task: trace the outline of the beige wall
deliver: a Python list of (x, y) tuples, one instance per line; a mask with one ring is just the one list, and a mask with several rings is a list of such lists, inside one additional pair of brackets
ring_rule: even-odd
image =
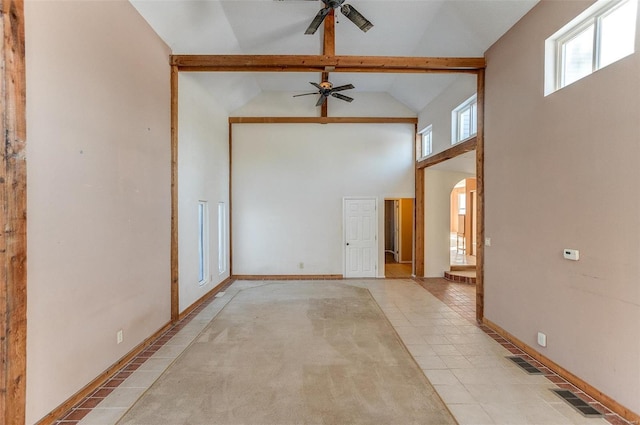
[[(588, 6), (590, 2), (542, 1), (487, 52), (485, 180), (486, 188), (486, 236), (492, 238), (492, 246), (486, 248), (485, 281), (485, 316), (568, 370), (636, 412), (640, 412), (640, 201), (636, 182), (640, 181), (640, 54), (636, 53), (546, 97), (543, 93), (544, 41)], [(580, 249), (580, 261), (563, 260), (563, 248)], [(536, 346), (537, 331), (547, 333), (548, 347)], [(640, 48), (640, 38), (636, 39), (636, 49)]]
[[(27, 424), (33, 424), (93, 379), (138, 344), (169, 321), (170, 271), (169, 267), (170, 227), (170, 132), (169, 51), (127, 1), (90, 1), (44, 2), (28, 1), (26, 6), (28, 234)], [(124, 330), (124, 343), (116, 345), (116, 331)]]

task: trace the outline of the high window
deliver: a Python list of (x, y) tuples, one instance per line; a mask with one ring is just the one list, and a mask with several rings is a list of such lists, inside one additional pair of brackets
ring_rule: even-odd
[(420, 132), (421, 138), (421, 157), (426, 157), (432, 153), (433, 149), (432, 142), (433, 134), (432, 129), (432, 125), (430, 125)]
[(477, 132), (477, 95), (474, 95), (461, 104), (452, 111), (452, 145), (474, 136)]
[(208, 203), (205, 201), (199, 201), (198, 204), (198, 274), (199, 284), (205, 284), (209, 278), (209, 218)]
[(589, 75), (594, 72), (635, 52), (636, 21), (638, 0), (600, 0), (561, 29), (546, 41), (545, 96)]
[(227, 268), (227, 248), (226, 244), (227, 226), (226, 210), (224, 202), (219, 202), (218, 205), (218, 270), (219, 274), (225, 273)]

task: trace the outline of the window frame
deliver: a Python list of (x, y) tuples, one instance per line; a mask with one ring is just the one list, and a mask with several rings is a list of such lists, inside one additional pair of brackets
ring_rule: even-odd
[[(453, 109), (451, 113), (452, 124), (451, 129), (451, 145), (454, 145), (477, 136), (478, 107), (477, 106), (477, 92)], [(459, 125), (461, 115), (469, 109), (470, 113), (469, 136), (462, 138), (461, 135)]]
[[(597, 41), (599, 37), (596, 22), (593, 15), (591, 18), (584, 20), (581, 24), (577, 25), (565, 34), (560, 37), (555, 41), (556, 67), (556, 91), (571, 84), (587, 76), (594, 72), (596, 65), (597, 57), (599, 57), (599, 51)], [(592, 42), (592, 46), (591, 69), (590, 73), (567, 84), (564, 83), (566, 72), (565, 59), (565, 45), (576, 38), (591, 26), (593, 26), (594, 35)]]
[[(605, 18), (629, 2), (634, 2), (636, 9), (634, 27), (634, 35), (637, 31), (637, 14), (638, 0), (599, 0), (575, 18), (546, 40), (545, 45), (546, 55), (545, 66), (545, 96), (555, 92), (576, 82), (636, 52), (635, 38), (633, 42), (634, 48), (632, 52), (604, 65), (601, 64), (602, 54), (602, 23)], [(574, 39), (593, 25), (593, 33), (591, 65), (591, 72), (567, 84), (564, 82), (566, 77), (565, 54), (565, 47), (567, 43)]]
[[(430, 124), (420, 131), (419, 134), (421, 138), (420, 153), (420, 159), (427, 157), (433, 153), (433, 126), (434, 125)], [(428, 152), (425, 151), (425, 141), (426, 135), (429, 135), (428, 148)]]

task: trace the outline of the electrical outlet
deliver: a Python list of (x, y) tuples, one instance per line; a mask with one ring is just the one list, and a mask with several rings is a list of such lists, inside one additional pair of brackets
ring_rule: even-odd
[(305, 263), (301, 262), (299, 264), (299, 269), (304, 269), (304, 264)]
[(563, 255), (565, 259), (574, 261), (578, 261), (579, 259), (579, 250), (571, 249), (564, 249), (563, 251)]
[(117, 342), (117, 344), (119, 344), (123, 342), (123, 330), (121, 329), (119, 330), (118, 331), (116, 336)]
[(491, 245), (491, 239), (490, 237), (486, 237), (485, 240), (485, 246), (490, 247)]

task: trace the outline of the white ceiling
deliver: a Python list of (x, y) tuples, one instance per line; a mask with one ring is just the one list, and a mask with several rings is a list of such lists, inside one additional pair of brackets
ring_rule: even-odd
[[(426, 56), (481, 57), (492, 44), (539, 1), (537, 0), (346, 0), (373, 23), (374, 27), (364, 33), (340, 13), (336, 13), (336, 54), (364, 56)], [(313, 35), (305, 35), (304, 31), (323, 4), (320, 0), (130, 0), (134, 6), (176, 54), (321, 54), (322, 27)], [(335, 85), (351, 83), (356, 87), (349, 95), (360, 92), (385, 92), (404, 104), (417, 114), (455, 79), (453, 74), (334, 74), (329, 77)], [(201, 75), (197, 78), (213, 92), (225, 94), (225, 105), (232, 110), (241, 106), (261, 91), (278, 91), (300, 93), (309, 91), (309, 81), (319, 81), (320, 75), (305, 73), (271, 73), (265, 74), (241, 73), (236, 75), (226, 74)]]

